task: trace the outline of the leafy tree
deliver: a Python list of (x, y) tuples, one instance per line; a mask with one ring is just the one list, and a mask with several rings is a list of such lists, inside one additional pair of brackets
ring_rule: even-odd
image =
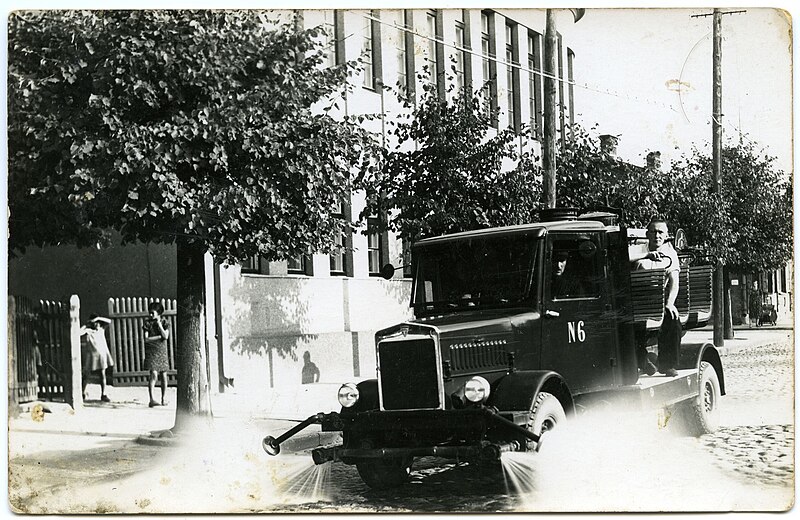
[(385, 150), (380, 169), (368, 193), (367, 206), (362, 216), (370, 214), (389, 214), (388, 228), (397, 232), (403, 239), (414, 240), (424, 237), (486, 227), (528, 222), (539, 204), (540, 180), (530, 154), (520, 154), (517, 149), (520, 136), (509, 129), (490, 131), (492, 115), (487, 112), (482, 97), (463, 90), (448, 101), (442, 100), (433, 88), (426, 85), (423, 96), (415, 106), (407, 101), (406, 108), (414, 107), (408, 117), (390, 123), (389, 135), (396, 140), (394, 148)]
[(570, 126), (571, 134), (575, 137), (557, 150), (556, 177), (557, 205), (568, 207), (586, 207), (600, 204), (624, 209), (626, 222), (629, 226), (644, 227), (663, 203), (665, 194), (659, 187), (662, 183), (663, 174), (657, 171), (633, 165), (603, 150), (598, 137), (580, 125), (576, 123)]
[(192, 416), (207, 413), (200, 319), (203, 311), (204, 253), (231, 264), (257, 254), (273, 260), (314, 251), (330, 252), (333, 238), (347, 223), (330, 215), (335, 201), (359, 186), (375, 140), (351, 118), (330, 116), (356, 63), (322, 69), (324, 50), (319, 46), (320, 29), (300, 29), (295, 19), (260, 11), (16, 11), (9, 16), (9, 189), (11, 250), (66, 242), (84, 246), (104, 243), (107, 229), (117, 229), (125, 240), (176, 244), (178, 267), (178, 395), (176, 429)]
[(792, 190), (789, 178), (775, 167), (775, 159), (758, 150), (755, 144), (749, 143), (724, 146), (722, 153), (722, 169), (721, 192), (714, 194), (713, 189), (712, 159), (709, 152), (695, 148), (690, 156), (685, 157), (673, 164), (668, 176), (671, 196), (664, 202), (664, 211), (671, 214), (676, 224), (686, 229), (693, 241), (708, 248), (722, 259), (727, 268), (741, 273), (752, 273), (779, 268), (792, 258), (793, 225), (792, 220)]

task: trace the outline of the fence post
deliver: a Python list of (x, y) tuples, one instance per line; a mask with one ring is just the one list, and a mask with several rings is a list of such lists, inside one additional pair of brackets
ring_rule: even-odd
[(18, 355), (17, 349), (16, 318), (16, 301), (13, 295), (8, 295), (8, 302), (7, 327), (8, 334), (7, 338), (8, 342), (8, 408), (10, 412), (17, 403), (17, 376), (16, 363)]
[(70, 321), (69, 326), (70, 354), (69, 377), (64, 383), (65, 397), (66, 402), (76, 411), (83, 406), (82, 379), (81, 356), (80, 327), (80, 300), (78, 295), (71, 295), (69, 302), (70, 306), (69, 313), (69, 317)]

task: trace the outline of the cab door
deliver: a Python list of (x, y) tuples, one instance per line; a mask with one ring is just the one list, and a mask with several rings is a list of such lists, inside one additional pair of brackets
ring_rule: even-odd
[[(541, 368), (556, 371), (563, 376), (574, 394), (614, 386), (618, 369), (615, 316), (612, 311), (607, 271), (606, 238), (604, 233), (594, 232), (548, 233), (545, 253), (542, 328)], [(558, 260), (566, 259), (566, 267), (557, 265)]]

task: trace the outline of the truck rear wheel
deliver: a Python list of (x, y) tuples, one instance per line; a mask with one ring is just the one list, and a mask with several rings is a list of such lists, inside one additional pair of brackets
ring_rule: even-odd
[(356, 463), (357, 470), (363, 481), (370, 487), (374, 489), (385, 489), (395, 487), (401, 485), (409, 480), (412, 462), (412, 458), (408, 457), (406, 458), (368, 459)]
[(721, 394), (718, 376), (715, 369), (710, 363), (703, 361), (700, 365), (698, 378), (699, 382), (699, 395), (681, 406), (681, 420), (683, 428), (689, 435), (698, 436), (715, 432), (719, 425), (719, 402)]
[[(553, 429), (558, 424), (566, 421), (566, 414), (560, 402), (554, 395), (547, 392), (539, 392), (533, 401), (527, 428), (530, 432), (540, 435)], [(529, 440), (526, 447), (530, 451), (536, 449), (536, 443)]]

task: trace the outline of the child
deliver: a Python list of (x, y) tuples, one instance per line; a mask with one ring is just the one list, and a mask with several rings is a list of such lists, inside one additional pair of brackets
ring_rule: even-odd
[(149, 389), (150, 407), (158, 406), (159, 404), (154, 398), (155, 384), (158, 374), (161, 374), (161, 400), (160, 405), (167, 405), (165, 398), (167, 383), (167, 372), (169, 368), (167, 345), (167, 341), (169, 337), (169, 322), (163, 317), (164, 307), (160, 302), (153, 302), (148, 306), (150, 317), (143, 326), (145, 333), (145, 351), (144, 368), (149, 371)]
[(88, 376), (93, 372), (99, 371), (100, 375), (101, 395), (100, 401), (105, 402), (110, 402), (110, 398), (106, 394), (106, 370), (114, 365), (107, 343), (103, 326), (111, 323), (110, 319), (91, 314), (87, 325), (83, 326), (80, 330), (80, 335), (85, 335), (87, 342), (87, 348), (84, 352), (83, 365), (83, 379), (82, 383), (84, 399), (87, 397), (86, 388), (88, 380)]

